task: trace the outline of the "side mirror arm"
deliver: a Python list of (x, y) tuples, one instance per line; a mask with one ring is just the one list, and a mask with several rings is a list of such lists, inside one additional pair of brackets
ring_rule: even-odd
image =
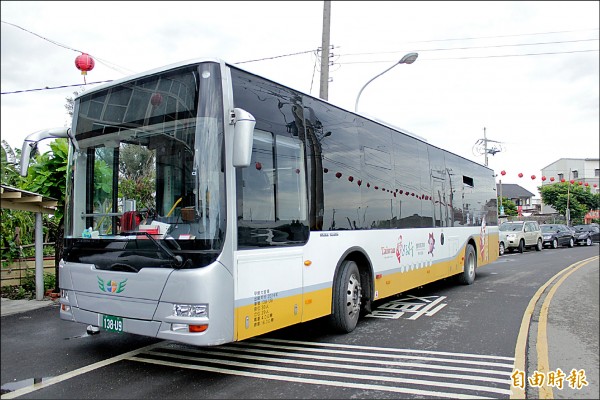
[(20, 173), (23, 177), (27, 175), (31, 154), (37, 147), (39, 141), (50, 138), (70, 138), (70, 128), (64, 127), (59, 128), (54, 128), (37, 131), (27, 136), (24, 141), (21, 153), (21, 169)]

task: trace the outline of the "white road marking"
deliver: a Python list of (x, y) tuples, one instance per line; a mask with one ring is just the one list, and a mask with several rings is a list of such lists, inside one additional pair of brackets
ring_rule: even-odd
[(374, 390), (419, 395), (429, 397), (441, 397), (459, 399), (487, 399), (489, 398), (478, 396), (474, 396), (457, 393), (445, 393), (433, 391), (395, 387), (382, 385), (360, 384), (330, 380), (324, 380), (267, 374), (257, 373), (204, 366), (200, 366), (148, 359), (136, 357), (131, 360), (161, 365), (165, 365), (169, 366), (199, 370), (225, 374), (290, 382), (302, 383), (360, 389), (365, 390)]

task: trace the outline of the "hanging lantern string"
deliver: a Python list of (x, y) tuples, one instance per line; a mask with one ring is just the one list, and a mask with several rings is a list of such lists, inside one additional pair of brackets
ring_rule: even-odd
[[(568, 180), (564, 178), (562, 178), (558, 181), (562, 183), (568, 182), (571, 184), (577, 184), (581, 186), (585, 185), (587, 187), (591, 185), (587, 182), (584, 183), (582, 179), (578, 178), (579, 179), (572, 179)], [(547, 180), (551, 181), (549, 182), (553, 182), (557, 179), (553, 176), (548, 177), (544, 175), (540, 178), (543, 183)], [(503, 177), (507, 175), (507, 171), (503, 170), (499, 173)], [(520, 178), (524, 178), (524, 174), (520, 172), (517, 176)], [(536, 175), (531, 175), (531, 180), (536, 180)], [(592, 186), (595, 188), (598, 186), (595, 182)]]

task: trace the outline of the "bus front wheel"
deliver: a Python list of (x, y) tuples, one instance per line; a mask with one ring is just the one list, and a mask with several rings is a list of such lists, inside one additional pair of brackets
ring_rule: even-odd
[(330, 318), (330, 323), (335, 330), (344, 333), (348, 333), (354, 330), (357, 324), (361, 307), (362, 290), (359, 270), (357, 265), (354, 261), (346, 260), (342, 263), (338, 277), (334, 283), (332, 303), (333, 309)]

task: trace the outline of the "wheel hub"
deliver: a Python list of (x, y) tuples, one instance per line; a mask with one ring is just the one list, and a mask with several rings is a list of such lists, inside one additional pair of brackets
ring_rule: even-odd
[(360, 311), (361, 299), (362, 295), (361, 290), (360, 281), (356, 275), (352, 274), (348, 281), (347, 294), (347, 302), (346, 300), (348, 314), (353, 315)]

